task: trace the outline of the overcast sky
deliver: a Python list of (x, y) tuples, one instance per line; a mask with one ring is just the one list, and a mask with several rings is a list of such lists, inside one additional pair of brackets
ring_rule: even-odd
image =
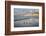
[(32, 9), (20, 8), (14, 8), (14, 14), (20, 14), (30, 12), (39, 12), (39, 9)]

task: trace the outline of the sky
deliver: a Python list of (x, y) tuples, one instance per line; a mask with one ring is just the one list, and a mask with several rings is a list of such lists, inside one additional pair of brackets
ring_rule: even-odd
[(20, 8), (14, 8), (14, 14), (19, 14), (31, 12), (39, 12), (39, 9), (32, 9)]

